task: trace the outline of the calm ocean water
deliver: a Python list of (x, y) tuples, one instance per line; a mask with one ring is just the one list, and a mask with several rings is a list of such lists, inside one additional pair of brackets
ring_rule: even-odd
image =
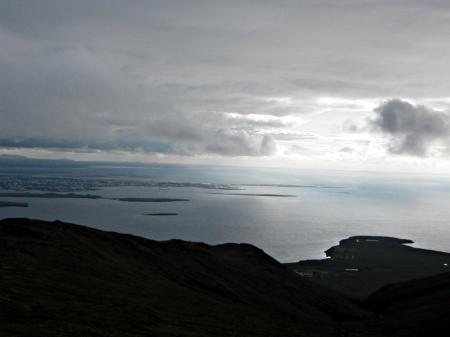
[[(353, 235), (387, 235), (415, 240), (414, 246), (446, 251), (450, 251), (450, 181), (446, 178), (434, 178), (412, 175), (265, 169), (253, 169), (193, 166), (149, 166), (138, 167), (94, 167), (49, 169), (35, 168), (1, 170), (0, 179), (12, 175), (18, 180), (28, 177), (58, 177), (62, 179), (86, 177), (91, 180), (102, 179), (132, 179), (136, 182), (168, 182), (230, 184), (240, 190), (229, 190), (195, 187), (125, 186), (103, 187), (99, 190), (89, 192), (106, 198), (129, 197), (151, 197), (184, 198), (190, 201), (159, 203), (125, 202), (116, 200), (16, 198), (0, 198), (0, 201), (17, 201), (30, 203), (28, 208), (0, 208), (0, 218), (13, 217), (25, 217), (72, 222), (101, 229), (133, 234), (157, 240), (177, 238), (214, 244), (228, 242), (245, 242), (255, 244), (280, 261), (287, 262), (310, 258), (320, 258), (324, 256), (323, 251), (335, 244), (341, 239)], [(145, 213), (178, 213), (178, 216), (146, 216)], [(293, 197), (261, 196), (261, 194), (293, 195)], [(235, 193), (255, 195), (231, 195)]]

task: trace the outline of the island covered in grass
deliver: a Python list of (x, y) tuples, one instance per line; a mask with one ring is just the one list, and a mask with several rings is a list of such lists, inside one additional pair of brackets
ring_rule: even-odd
[(325, 251), (328, 258), (320, 260), (307, 260), (285, 264), (300, 275), (318, 283), (341, 292), (351, 297), (366, 298), (376, 290), (387, 284), (428, 276), (450, 271), (450, 253), (417, 248), (409, 246), (413, 241), (406, 239), (378, 236), (354, 236), (340, 241), (338, 245)]

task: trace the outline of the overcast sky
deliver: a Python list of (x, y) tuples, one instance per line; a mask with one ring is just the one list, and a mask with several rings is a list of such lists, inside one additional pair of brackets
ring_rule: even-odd
[(357, 169), (420, 170), (446, 169), (450, 167), (450, 1), (287, 1), (132, 1), (46, 1), (0, 0), (0, 152), (52, 158), (100, 159), (203, 163)]

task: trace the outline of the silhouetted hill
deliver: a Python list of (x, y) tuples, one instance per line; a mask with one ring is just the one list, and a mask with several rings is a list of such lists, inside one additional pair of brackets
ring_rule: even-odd
[(426, 278), (413, 280), (396, 284), (392, 284), (382, 288), (367, 299), (364, 303), (367, 307), (379, 314), (379, 318), (360, 323), (353, 324), (354, 336), (365, 336), (366, 331), (370, 330), (373, 336), (390, 336), (427, 337), (450, 336), (450, 272), (441, 274)]
[(287, 264), (291, 269), (313, 281), (339, 291), (351, 297), (365, 298), (378, 289), (390, 283), (399, 282), (438, 274), (449, 270), (450, 260), (450, 254), (442, 252), (416, 248), (405, 245), (413, 242), (409, 240), (378, 236), (355, 236), (340, 241), (339, 245), (332, 247), (325, 252), (329, 258), (321, 260), (308, 260)]
[[(0, 220), (0, 336), (126, 336), (345, 336), (350, 337), (381, 336), (447, 336), (450, 328), (450, 273), (385, 286), (359, 304), (300, 276), (253, 246), (246, 244), (226, 244), (214, 246), (177, 240), (159, 242), (128, 235), (101, 231), (67, 223), (20, 219)], [(395, 246), (402, 245), (404, 240), (384, 238), (384, 244)], [(350, 251), (333, 248), (328, 254), (341, 257)], [(423, 255), (442, 256), (437, 252), (419, 250)], [(357, 237), (360, 241), (369, 237)], [(377, 241), (368, 241), (371, 246)]]
[(22, 219), (0, 220), (0, 336), (248, 336), (341, 336), (340, 322), (368, 316), (347, 299), (302, 278), (255, 247), (247, 244), (225, 244), (216, 246), (175, 240), (158, 242), (129, 235), (101, 231), (71, 224)]

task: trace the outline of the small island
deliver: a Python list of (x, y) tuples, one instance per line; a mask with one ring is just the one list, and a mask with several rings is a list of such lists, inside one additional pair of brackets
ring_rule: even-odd
[(28, 207), (28, 203), (15, 202), (5, 201), (0, 201), (0, 208), (13, 207)]
[(292, 198), (296, 197), (296, 195), (282, 194), (277, 194), (265, 193), (261, 194), (255, 193), (211, 193), (209, 194), (224, 195), (243, 196), (247, 196), (266, 197), (273, 197), (288, 198)]
[(143, 215), (150, 216), (176, 216), (179, 214), (177, 213), (148, 213)]
[(111, 200), (116, 200), (126, 202), (174, 202), (189, 201), (189, 199), (171, 198), (143, 198), (131, 197), (127, 197), (125, 198), (114, 198)]

